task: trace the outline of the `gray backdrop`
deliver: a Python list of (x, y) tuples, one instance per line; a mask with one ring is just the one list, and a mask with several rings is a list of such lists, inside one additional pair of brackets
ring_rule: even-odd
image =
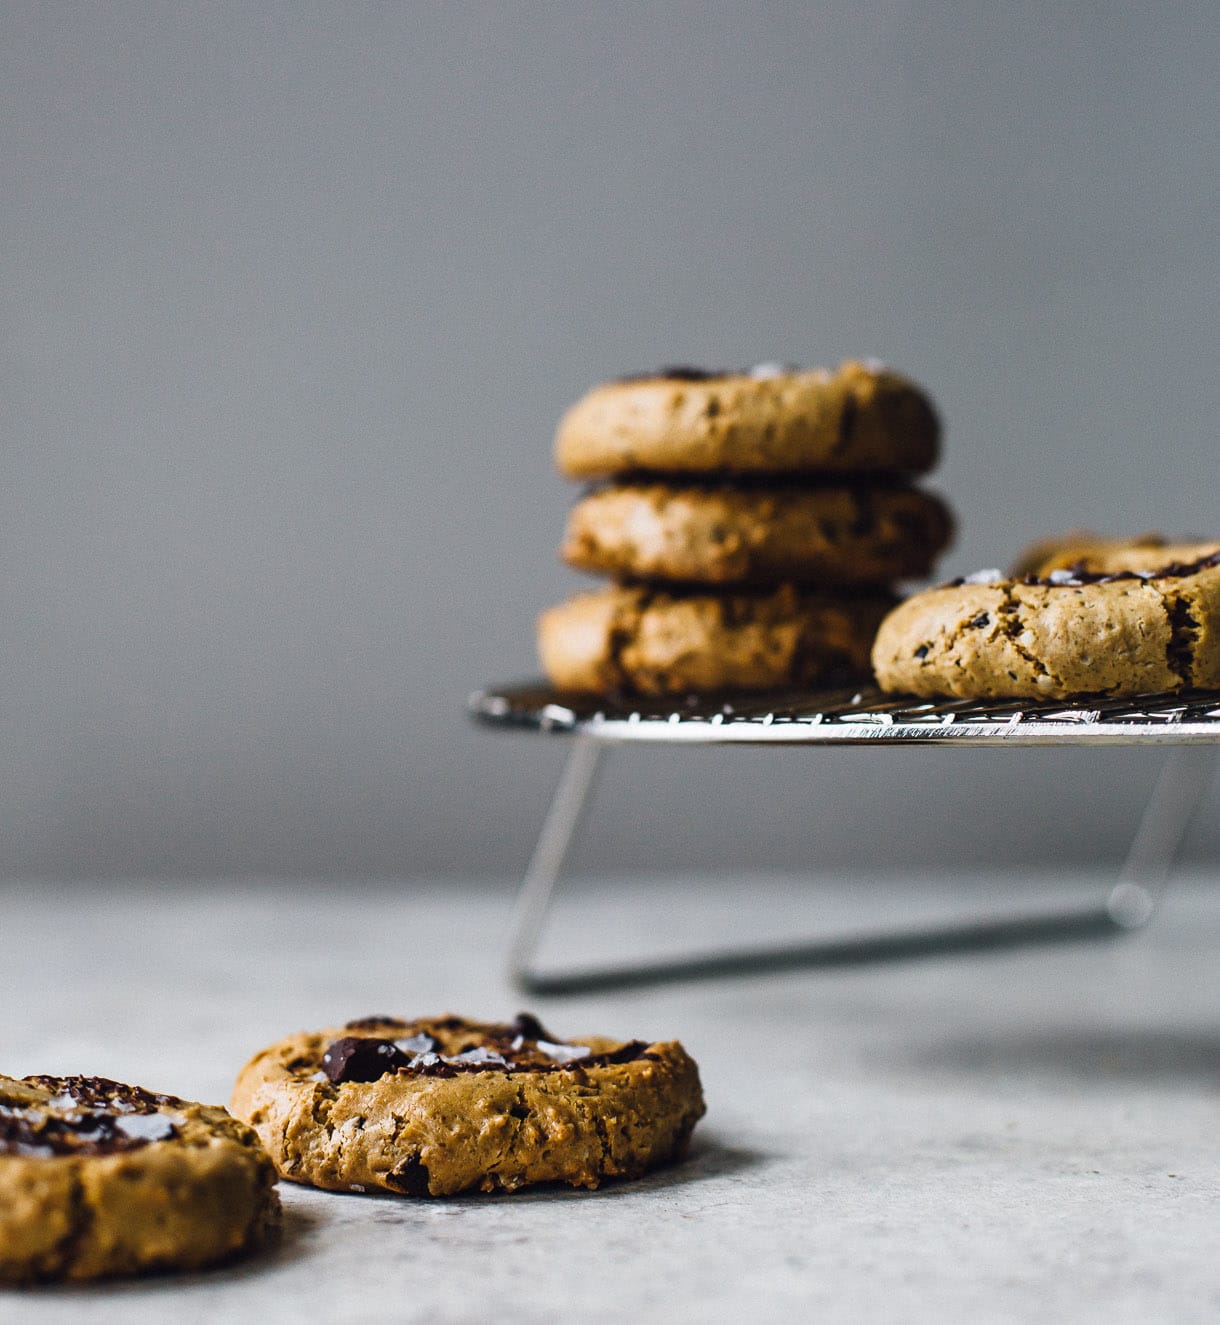
[[(533, 616), (583, 582), (558, 566), (554, 550), (571, 494), (550, 469), (549, 441), (560, 410), (599, 379), (663, 363), (835, 362), (846, 354), (876, 354), (930, 385), (948, 422), (946, 460), (935, 481), (960, 510), (961, 536), (945, 574), (1006, 562), (1026, 539), (1069, 526), (1217, 532), (1217, 7), (1213, 4), (288, 4), (4, 4), (0, 71), (3, 653), (0, 869), (12, 874), (495, 874), (522, 867), (560, 765), (561, 742), (475, 731), (463, 716), (469, 689), (533, 673)], [(635, 751), (613, 766), (583, 864), (885, 864), (1113, 859), (1156, 767), (1148, 753)], [(1213, 859), (1219, 845), (1214, 794), (1190, 851)]]

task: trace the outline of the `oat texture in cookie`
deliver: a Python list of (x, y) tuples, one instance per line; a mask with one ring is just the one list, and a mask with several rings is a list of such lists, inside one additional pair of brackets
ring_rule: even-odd
[(1220, 689), (1220, 552), (1215, 544), (1200, 544), (1203, 554), (1189, 561), (1160, 562), (1153, 568), (1100, 571), (1061, 569), (1019, 579), (972, 577), (910, 597), (883, 621), (873, 649), (873, 663), (879, 685), (886, 691), (968, 698), (1003, 697), (1059, 699), (1091, 694), (1126, 696), (1194, 689)]
[(238, 1075), (231, 1108), (260, 1134), (283, 1178), (332, 1190), (438, 1196), (473, 1190), (513, 1190), (532, 1183), (561, 1182), (591, 1189), (610, 1178), (631, 1178), (681, 1156), (704, 1107), (696, 1065), (677, 1042), (621, 1041), (598, 1036), (568, 1040), (550, 1033), (533, 1017), (523, 1013), (510, 1023), (483, 1023), (451, 1015), (411, 1020), (374, 1016), (326, 1030), (295, 1034), (256, 1055)]
[(150, 1270), (195, 1269), (232, 1258), (263, 1243), (278, 1228), (279, 1212), (275, 1170), (253, 1131), (220, 1109), (96, 1077), (0, 1077), (0, 1280), (92, 1279)]

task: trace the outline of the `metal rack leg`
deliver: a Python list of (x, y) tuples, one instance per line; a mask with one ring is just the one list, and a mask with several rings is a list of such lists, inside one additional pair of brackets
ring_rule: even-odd
[(516, 989), (535, 995), (559, 995), (800, 968), (829, 968), (957, 952), (977, 952), (1037, 944), (1120, 936), (1147, 925), (1164, 895), (1175, 855), (1206, 790), (1218, 755), (1215, 747), (1183, 745), (1170, 751), (1146, 806), (1116, 884), (1103, 905), (1050, 913), (763, 948), (706, 953), (639, 964), (546, 973), (532, 966), (548, 909), (574, 837), (590, 799), (602, 757), (602, 742), (576, 737), (517, 898), (509, 950), (509, 976)]
[(602, 743), (576, 736), (518, 894), (512, 919), (507, 971), (516, 988), (532, 992), (542, 992), (535, 985), (538, 976), (529, 969), (552, 896), (593, 789), (602, 756)]
[(1124, 930), (1138, 929), (1149, 922), (1167, 890), (1171, 870), (1182, 841), (1209, 786), (1214, 768), (1220, 760), (1220, 751), (1213, 745), (1183, 745), (1170, 750), (1144, 811), (1115, 886), (1107, 901), (1107, 909), (1115, 925)]

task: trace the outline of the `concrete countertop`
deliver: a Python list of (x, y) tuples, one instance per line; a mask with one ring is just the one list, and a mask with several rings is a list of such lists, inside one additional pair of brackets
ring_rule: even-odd
[[(555, 1033), (681, 1038), (701, 1065), (709, 1110), (687, 1162), (636, 1184), (428, 1202), (326, 1194), (283, 1184), (287, 1226), (279, 1249), (228, 1269), (78, 1289), (0, 1290), (0, 1322), (335, 1321), (784, 1320), (886, 1320), (1205, 1321), (1220, 1314), (1220, 961), (1220, 891), (1209, 878), (1180, 879), (1150, 930), (1119, 941), (534, 1002)], [(509, 1017), (520, 1005), (499, 970), (512, 889), (449, 884), (104, 883), (0, 885), (0, 1071), (102, 1074), (212, 1102), (226, 1100), (235, 1071), (254, 1050), (290, 1031), (376, 1012)], [(583, 889), (560, 904), (549, 943), (566, 956), (641, 952), (658, 934), (696, 943), (805, 935), (814, 927), (854, 929), (1031, 899), (1037, 880), (989, 879), (656, 881)], [(1105, 882), (1077, 878), (1074, 892)]]

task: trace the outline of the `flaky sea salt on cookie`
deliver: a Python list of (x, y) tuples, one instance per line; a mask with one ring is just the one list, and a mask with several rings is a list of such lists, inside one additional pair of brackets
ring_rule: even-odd
[(562, 1040), (524, 1013), (511, 1023), (482, 1023), (450, 1015), (406, 1021), (388, 1017), (367, 1017), (341, 1027), (291, 1036), (256, 1055), (238, 1076), (231, 1108), (260, 1134), (283, 1178), (332, 1190), (440, 1196), (471, 1190), (514, 1190), (531, 1183), (560, 1182), (592, 1189), (608, 1178), (631, 1178), (681, 1156), (704, 1107), (696, 1065), (677, 1042), (620, 1041), (599, 1036)]
[(678, 474), (813, 473), (873, 472), (920, 473), (932, 467), (938, 455), (940, 425), (930, 400), (915, 384), (878, 364), (848, 361), (834, 373), (767, 366), (766, 372), (710, 372), (684, 368), (599, 385), (569, 409), (559, 424), (554, 459), (561, 473), (576, 480), (646, 472)]
[(274, 1187), (276, 1173), (253, 1131), (224, 1110), (100, 1078), (35, 1076), (18, 1080), (0, 1075), (0, 1280), (91, 1279), (157, 1269), (195, 1269), (222, 1261), (261, 1245), (278, 1226), (280, 1206)]

